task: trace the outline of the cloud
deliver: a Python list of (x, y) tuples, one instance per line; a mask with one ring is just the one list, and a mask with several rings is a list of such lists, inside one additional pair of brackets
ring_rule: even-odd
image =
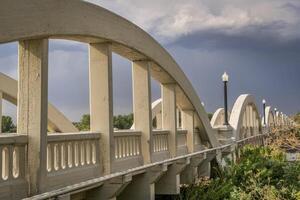
[(90, 1), (110, 9), (140, 26), (148, 31), (158, 39), (164, 43), (173, 42), (179, 38), (193, 34), (197, 32), (217, 31), (225, 34), (238, 36), (243, 34), (250, 27), (267, 27), (274, 24), (284, 24), (285, 26), (278, 26), (274, 30), (278, 37), (284, 39), (288, 39), (298, 37), (297, 30), (299, 30), (300, 19), (299, 18), (300, 12), (291, 12), (291, 9), (296, 10), (300, 8), (300, 3), (293, 0), (281, 1), (283, 0), (254, 0), (250, 1), (246, 0), (194, 0), (185, 1), (177, 0), (159, 0), (145, 1), (133, 0), (123, 1), (119, 0), (115, 1), (95, 0)]

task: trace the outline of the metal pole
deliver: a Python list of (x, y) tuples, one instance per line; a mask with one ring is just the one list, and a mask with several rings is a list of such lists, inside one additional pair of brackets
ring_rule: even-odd
[(228, 110), (227, 95), (227, 81), (224, 81), (224, 108), (225, 114), (224, 118), (225, 120), (224, 125), (229, 125), (228, 120)]
[(266, 112), (265, 114), (266, 105), (267, 104), (263, 103), (263, 109), (264, 121), (264, 125), (266, 125)]

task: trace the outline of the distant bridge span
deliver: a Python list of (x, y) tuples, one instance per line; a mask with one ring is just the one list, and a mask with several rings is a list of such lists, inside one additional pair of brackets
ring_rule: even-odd
[[(28, 1), (18, 0), (1, 0), (0, 5), (0, 43), (18, 41), (18, 63), (17, 134), (0, 134), (1, 167), (0, 190), (0, 199), (18, 199), (22, 198), (43, 199), (51, 198), (70, 199), (154, 199), (155, 195), (179, 194), (179, 183), (192, 183), (201, 177), (210, 175), (210, 162), (215, 158), (221, 166), (224, 157), (229, 157), (234, 160), (240, 147), (247, 143), (262, 144), (265, 136), (273, 126), (285, 128), (293, 125), (292, 121), (282, 113), (268, 114), (267, 123), (262, 123), (253, 95), (241, 95), (237, 100), (230, 114), (230, 125), (225, 126), (221, 123), (225, 113), (220, 109), (215, 114), (211, 123), (192, 85), (170, 54), (147, 33), (127, 20), (101, 7), (80, 0), (32, 0)], [(54, 38), (80, 41), (89, 44), (89, 84), (91, 127), (90, 132), (78, 132), (48, 133), (47, 129), (51, 111), (48, 114), (48, 41)], [(114, 52), (132, 61), (134, 127), (129, 130), (113, 131), (112, 53)], [(155, 104), (153, 113), (151, 103), (151, 76), (161, 84), (161, 100)], [(153, 119), (157, 121), (153, 127)]]

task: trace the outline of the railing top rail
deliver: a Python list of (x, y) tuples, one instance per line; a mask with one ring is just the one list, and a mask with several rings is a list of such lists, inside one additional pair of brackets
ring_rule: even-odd
[(188, 131), (184, 129), (177, 129), (177, 133), (182, 134), (187, 134)]
[[(158, 165), (165, 165), (169, 163), (183, 159), (189, 158), (197, 155), (220, 151), (229, 147), (235, 144), (235, 143), (231, 143), (231, 144), (224, 145), (213, 148), (207, 149), (177, 157), (168, 159), (161, 161), (145, 165), (130, 169), (124, 171), (111, 174), (93, 179), (87, 181), (72, 185), (72, 187), (68, 186), (60, 189), (45, 193), (34, 196), (32, 197), (24, 199), (27, 200), (38, 200), (45, 199), (60, 195), (66, 194), (77, 190), (82, 189), (89, 187), (89, 188), (93, 187), (94, 184), (96, 188), (100, 186), (103, 181), (120, 176), (125, 176), (136, 171), (140, 171)], [(238, 143), (245, 141), (245, 140), (257, 137), (265, 136), (268, 134), (261, 134), (259, 135), (254, 136), (241, 140), (237, 141), (236, 143)]]
[(64, 141), (79, 140), (97, 139), (101, 138), (100, 137), (100, 133), (98, 132), (80, 132), (76, 133), (52, 133), (48, 134), (48, 142), (60, 142)]
[(28, 138), (27, 139), (27, 135), (23, 134), (9, 133), (1, 133), (0, 136), (0, 145), (3, 144), (27, 144)]
[(120, 130), (114, 131), (114, 135), (115, 137), (130, 136), (141, 136), (141, 132), (139, 131), (133, 130), (127, 129), (129, 130)]
[(156, 130), (153, 130), (153, 135), (164, 135), (169, 134), (169, 130), (158, 129), (154, 129)]

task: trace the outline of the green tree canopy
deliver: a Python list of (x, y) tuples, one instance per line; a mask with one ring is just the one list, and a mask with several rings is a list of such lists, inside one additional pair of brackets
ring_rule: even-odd
[(16, 132), (16, 127), (13, 122), (12, 118), (9, 116), (2, 116), (2, 132), (5, 133), (11, 133)]
[[(126, 115), (118, 115), (113, 117), (114, 128), (123, 129), (130, 129), (133, 123), (133, 113)], [(86, 115), (83, 115), (80, 121), (81, 122), (75, 122), (74, 125), (81, 131), (86, 131), (90, 130), (90, 115), (88, 114), (84, 114)]]

